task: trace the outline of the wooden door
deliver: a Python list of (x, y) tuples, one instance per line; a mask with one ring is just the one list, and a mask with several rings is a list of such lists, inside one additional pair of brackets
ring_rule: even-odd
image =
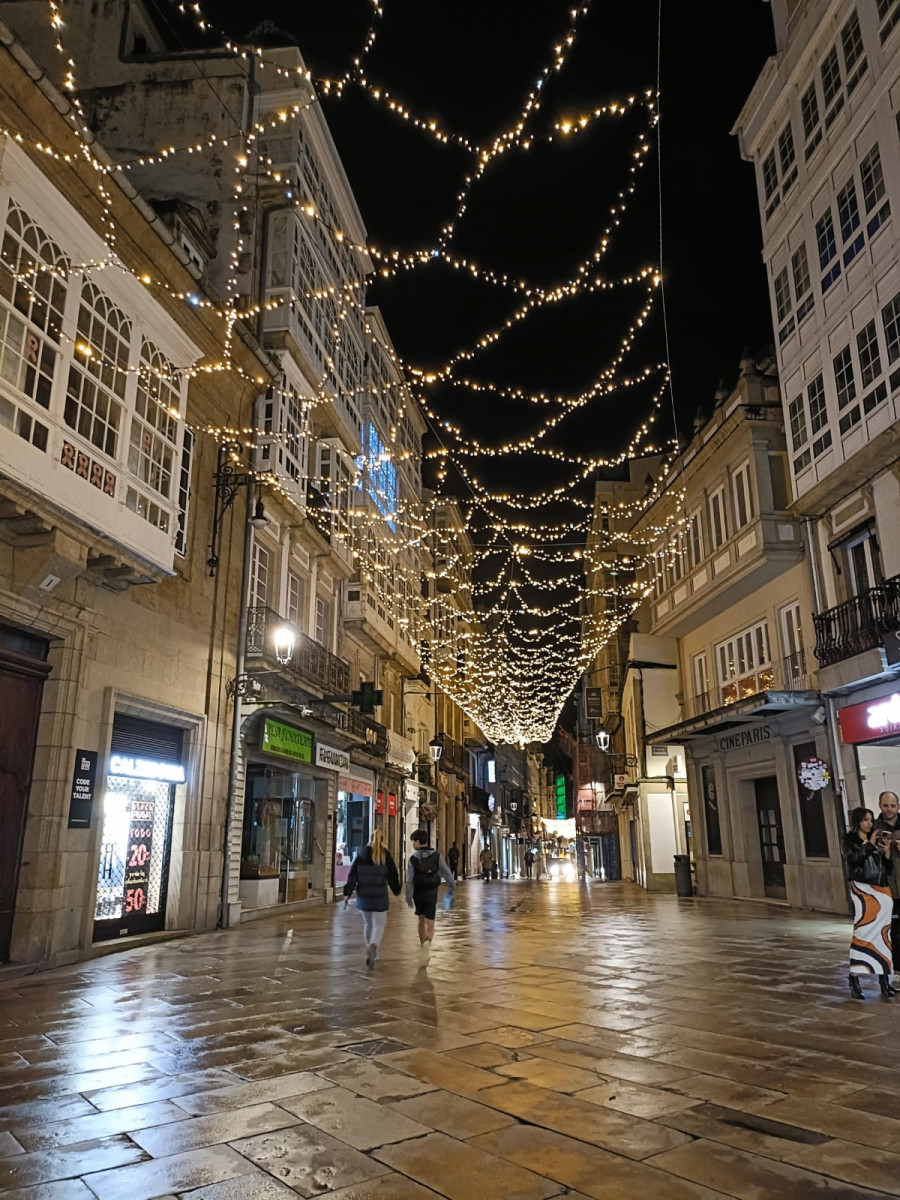
[(8, 962), (18, 881), (44, 679), (51, 667), (42, 661), (0, 648), (0, 817), (0, 962)]

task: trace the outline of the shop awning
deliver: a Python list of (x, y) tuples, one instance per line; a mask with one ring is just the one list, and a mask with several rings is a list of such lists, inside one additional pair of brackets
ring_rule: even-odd
[(650, 745), (665, 745), (680, 744), (701, 738), (717, 735), (732, 729), (763, 722), (771, 717), (806, 708), (817, 708), (821, 703), (820, 693), (812, 691), (767, 691), (750, 696), (653, 733), (647, 739)]

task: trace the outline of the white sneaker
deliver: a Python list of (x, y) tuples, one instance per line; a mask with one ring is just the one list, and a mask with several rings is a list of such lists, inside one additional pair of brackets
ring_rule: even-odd
[(431, 940), (427, 940), (421, 943), (420, 954), (420, 961), (422, 966), (427, 966), (430, 960), (431, 946)]

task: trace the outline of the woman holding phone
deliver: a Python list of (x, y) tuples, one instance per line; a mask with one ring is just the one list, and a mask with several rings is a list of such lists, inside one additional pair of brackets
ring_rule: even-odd
[(854, 928), (850, 951), (850, 967), (849, 984), (851, 995), (857, 999), (865, 999), (859, 976), (874, 974), (878, 976), (881, 992), (887, 998), (897, 994), (892, 985), (893, 974), (891, 940), (892, 897), (888, 882), (893, 868), (891, 836), (874, 827), (874, 816), (870, 809), (859, 807), (849, 814), (849, 830), (842, 840), (842, 849), (854, 907)]

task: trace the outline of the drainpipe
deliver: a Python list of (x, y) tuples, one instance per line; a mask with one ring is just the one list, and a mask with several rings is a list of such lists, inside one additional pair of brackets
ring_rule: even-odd
[[(839, 835), (846, 831), (846, 785), (840, 744), (837, 737), (836, 711), (833, 697), (825, 695), (826, 726), (837, 785), (835, 789), (836, 813)], [(803, 520), (803, 531), (807, 562), (811, 582), (816, 613), (823, 611), (823, 595), (820, 574), (820, 563), (813, 519), (806, 516)]]
[(253, 528), (250, 521), (253, 488), (247, 488), (246, 510), (244, 516), (244, 530), (241, 578), (241, 594), (239, 610), (235, 676), (236, 684), (233, 703), (233, 717), (226, 806), (220, 924), (224, 929), (230, 926), (229, 895), (231, 877), (230, 856), (235, 827), (235, 812), (241, 753), (241, 733), (244, 715), (241, 686), (245, 674), (249, 594), (253, 540)]

